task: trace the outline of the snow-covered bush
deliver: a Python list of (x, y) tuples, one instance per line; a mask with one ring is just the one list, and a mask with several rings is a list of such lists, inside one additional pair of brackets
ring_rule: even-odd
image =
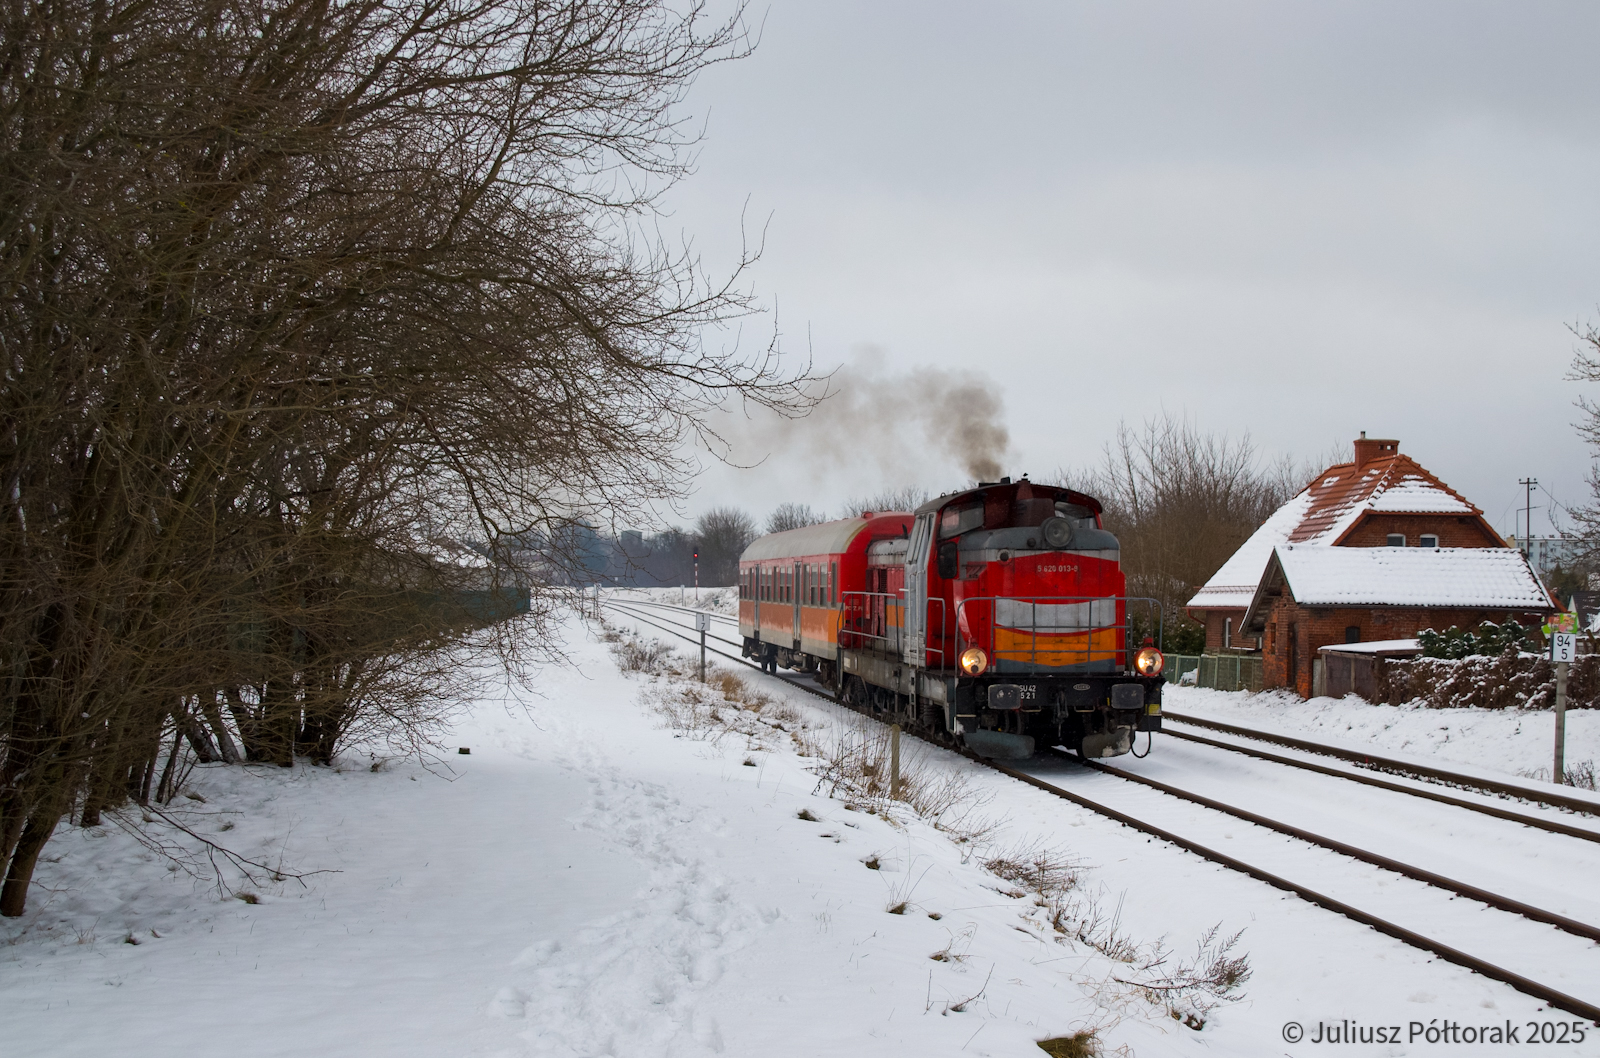
[(1476, 632), (1452, 626), (1442, 633), (1430, 628), (1419, 631), (1418, 640), (1424, 657), (1459, 659), (1478, 655), (1493, 657), (1510, 652), (1535, 652), (1539, 648), (1530, 628), (1525, 628), (1514, 619), (1510, 619), (1498, 625), (1490, 621), (1482, 622)]
[[(1555, 675), (1552, 664), (1542, 655), (1506, 652), (1495, 656), (1476, 655), (1459, 659), (1428, 657), (1412, 659), (1378, 659), (1375, 663), (1375, 704), (1416, 704), (1429, 708), (1541, 709), (1554, 707)], [(1581, 655), (1569, 666), (1567, 708), (1594, 708), (1600, 698), (1600, 655)]]

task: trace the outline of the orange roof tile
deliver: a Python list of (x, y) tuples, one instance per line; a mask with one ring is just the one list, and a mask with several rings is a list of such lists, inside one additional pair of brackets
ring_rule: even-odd
[(1354, 462), (1332, 465), (1308, 485), (1309, 505), (1297, 526), (1288, 534), (1288, 543), (1321, 542), (1335, 544), (1350, 530), (1361, 515), (1372, 509), (1392, 513), (1455, 513), (1481, 516), (1482, 511), (1404, 453), (1375, 457), (1359, 468)]

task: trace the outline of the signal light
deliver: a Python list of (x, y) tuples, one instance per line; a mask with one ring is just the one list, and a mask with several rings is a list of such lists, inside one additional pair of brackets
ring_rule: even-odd
[(980, 674), (986, 669), (988, 660), (986, 653), (981, 648), (973, 647), (963, 652), (960, 658), (960, 667), (967, 676), (976, 676)]
[(1159, 675), (1164, 670), (1164, 655), (1154, 647), (1145, 647), (1138, 652), (1135, 658), (1135, 668), (1140, 675), (1147, 676)]

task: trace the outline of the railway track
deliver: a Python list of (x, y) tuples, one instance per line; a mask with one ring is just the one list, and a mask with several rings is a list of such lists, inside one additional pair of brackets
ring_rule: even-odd
[[(1242, 859), (1223, 852), (1097, 800), (996, 761), (983, 759), (964, 751), (964, 755), (1000, 773), (1267, 884), (1508, 986), (1551, 1005), (1600, 1025), (1600, 1005), (1590, 1003)], [(1600, 943), (1600, 928), (1522, 902), (1172, 785), (1095, 762), (1081, 762), (1098, 773), (1124, 780), (1287, 836), (1488, 906)], [(690, 608), (627, 600), (603, 605), (685, 641), (698, 644), (698, 634), (670, 621), (661, 609), (695, 613)], [(787, 684), (838, 705), (832, 695), (803, 681), (780, 676)], [(1490, 815), (1532, 825), (1554, 821), (1533, 820), (1518, 813), (1486, 812)], [(708, 652), (760, 671), (758, 666), (739, 656), (708, 646)], [(1365, 783), (1412, 795), (1414, 789), (1381, 781)], [(1459, 798), (1429, 797), (1474, 810), (1483, 807)], [(707, 640), (739, 647), (742, 643), (707, 633)], [(1347, 771), (1312, 767), (1341, 778), (1353, 778)], [(1540, 827), (1557, 833), (1568, 833), (1558, 825)], [(1571, 835), (1593, 840), (1589, 831)], [(1273, 763), (1293, 762), (1290, 757)]]
[[(1364, 769), (1388, 773), (1457, 788), (1481, 790), (1499, 796), (1579, 813), (1600, 816), (1600, 803), (1584, 798), (1446, 770), (1249, 728), (1164, 710), (1165, 719), (1348, 762)], [(1251, 756), (1366, 782), (1370, 785), (1386, 785), (1344, 770), (1314, 767), (1310, 763), (1184, 732), (1164, 730), (1164, 734)], [(1410, 787), (1387, 785), (1392, 789), (1440, 800), (1445, 798)], [(1487, 811), (1486, 806), (1460, 800), (1451, 802), (1478, 811)], [(1600, 833), (1586, 831), (1573, 835), (1600, 841)], [(1505, 816), (1536, 825), (1528, 816)]]

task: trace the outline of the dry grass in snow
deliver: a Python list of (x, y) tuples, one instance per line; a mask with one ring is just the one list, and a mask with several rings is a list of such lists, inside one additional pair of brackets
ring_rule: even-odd
[[(709, 666), (705, 683), (697, 682), (697, 667), (663, 644), (623, 636), (608, 628), (605, 635), (621, 669), (653, 677), (640, 698), (680, 736), (719, 745), (732, 741), (748, 752), (772, 751), (788, 743), (800, 757), (812, 758), (817, 790), (852, 811), (869, 812), (897, 825), (912, 817), (937, 829), (1004, 886), (995, 891), (1014, 899), (1031, 901), (1021, 915), (1036, 935), (1066, 946), (1084, 945), (1125, 968), (1109, 975), (1104, 988), (1133, 995), (1198, 1031), (1218, 1004), (1239, 1000), (1251, 972), (1248, 955), (1235, 952), (1242, 934), (1223, 935), (1215, 925), (1198, 939), (1193, 955), (1182, 959), (1161, 939), (1141, 942), (1123, 927), (1120, 901), (1111, 906), (1105, 893), (1088, 891), (1081, 885), (1086, 868), (1064, 852), (1033, 840), (1003, 848), (995, 843), (1003, 821), (984, 815), (990, 796), (975, 788), (939, 749), (917, 739), (902, 738), (898, 797), (891, 797), (891, 734), (888, 726), (855, 713), (818, 722), (793, 705), (758, 690), (740, 674)], [(914, 912), (918, 876), (910, 865), (889, 884), (885, 911), (899, 916)], [(1066, 1053), (1097, 1054), (1094, 1032), (1047, 1042)], [(957, 933), (946, 947), (929, 955), (936, 962), (960, 962), (972, 937)], [(879, 855), (862, 860), (869, 869), (881, 869)], [(798, 813), (801, 820), (821, 822), (808, 808)]]

